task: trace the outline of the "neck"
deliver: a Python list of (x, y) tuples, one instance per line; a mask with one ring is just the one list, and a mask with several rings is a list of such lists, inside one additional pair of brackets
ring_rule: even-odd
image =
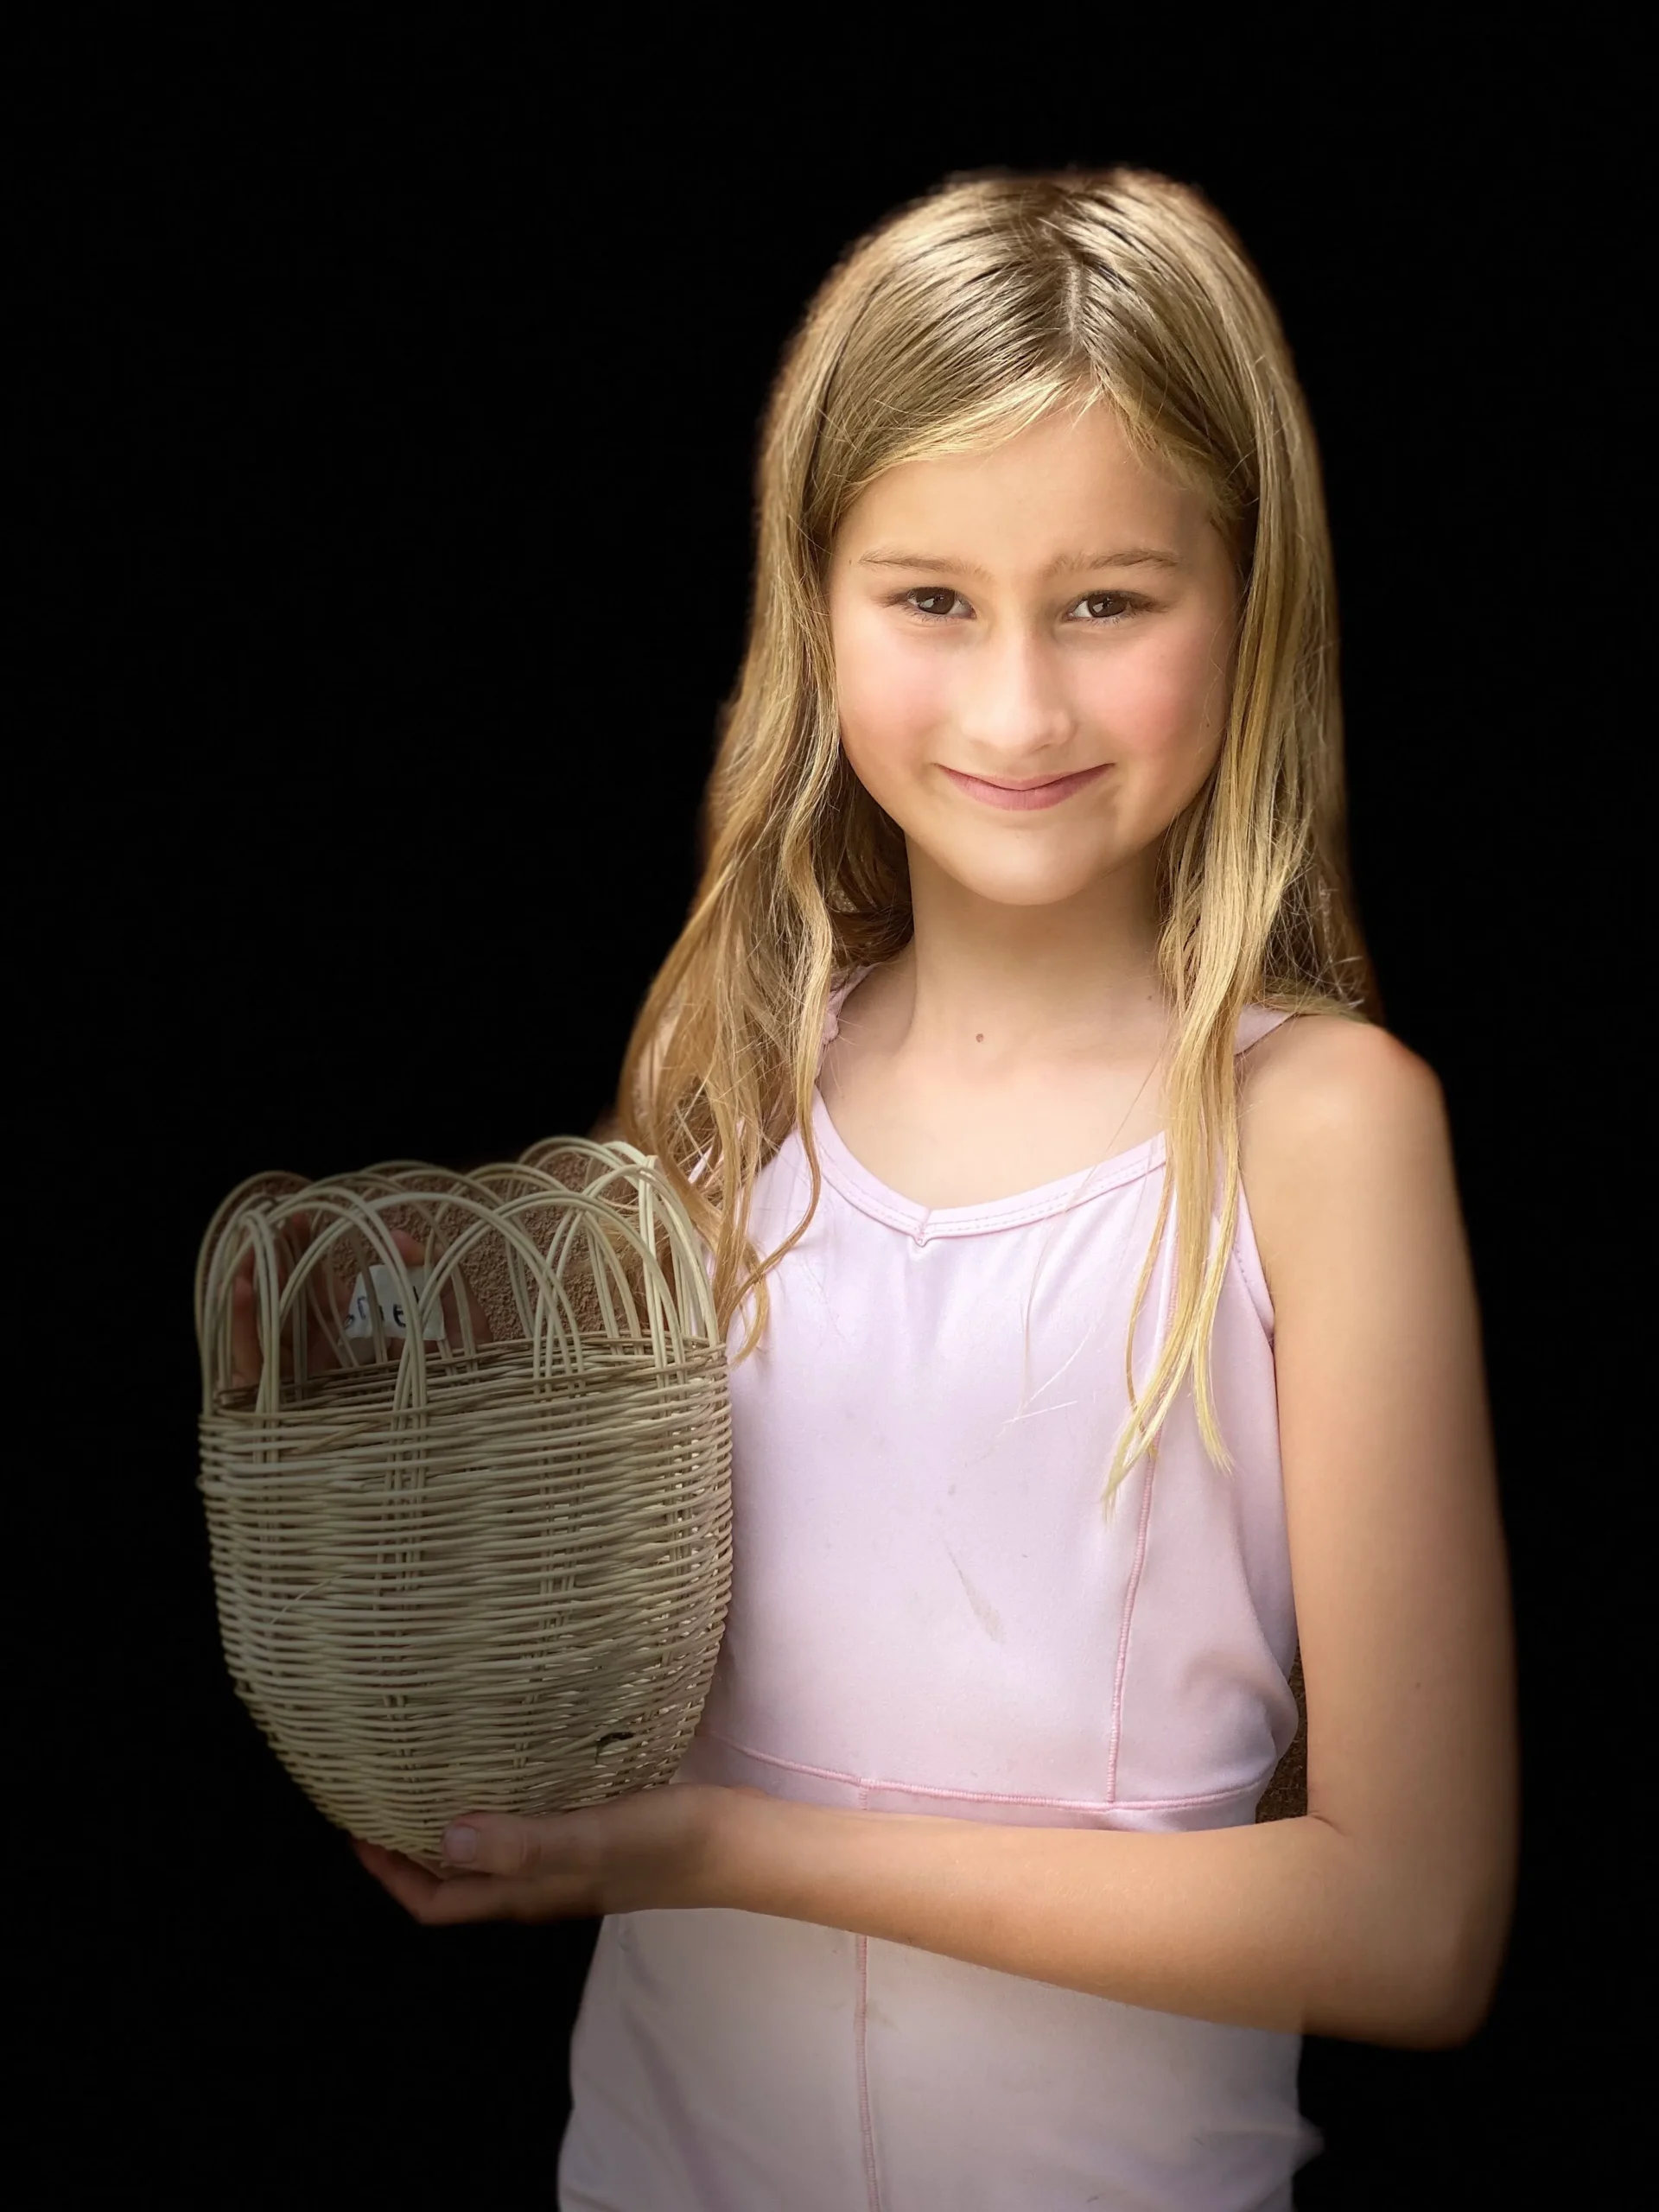
[(1102, 1052), (1135, 1051), (1166, 1025), (1168, 1006), (1157, 974), (1158, 933), (1151, 865), (1113, 875), (1071, 901), (1014, 906), (984, 899), (912, 856), (913, 937), (893, 965), (893, 1044), (904, 1056), (961, 1065), (982, 1076)]

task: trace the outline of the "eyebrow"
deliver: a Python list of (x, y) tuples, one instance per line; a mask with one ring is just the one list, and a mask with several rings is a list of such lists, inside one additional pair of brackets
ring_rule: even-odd
[[(1061, 575), (1116, 568), (1152, 566), (1176, 571), (1185, 566), (1178, 556), (1166, 550), (1149, 547), (1129, 547), (1105, 553), (1087, 554), (1067, 552), (1057, 556), (1042, 573), (1045, 580)], [(861, 556), (856, 565), (952, 573), (979, 581), (988, 581), (987, 570), (956, 558), (880, 548)]]

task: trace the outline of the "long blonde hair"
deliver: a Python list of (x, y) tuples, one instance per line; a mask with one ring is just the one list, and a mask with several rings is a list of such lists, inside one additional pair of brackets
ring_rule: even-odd
[[(1226, 1466), (1209, 1382), (1209, 1338), (1238, 1212), (1236, 1030), (1247, 1004), (1376, 1018), (1375, 988), (1347, 893), (1333, 569), (1315, 441), (1279, 320), (1237, 238), (1197, 191), (1156, 175), (1124, 169), (957, 178), (891, 216), (853, 246), (822, 285), (785, 353), (765, 419), (758, 474), (758, 552), (746, 657), (727, 707), (699, 826), (702, 876), (684, 926), (646, 994), (627, 1045), (613, 1114), (622, 1135), (662, 1161), (714, 1256), (713, 1292), (722, 1330), (755, 1294), (740, 1361), (760, 1341), (769, 1311), (765, 1277), (805, 1232), (822, 1191), (811, 1112), (828, 996), (838, 976), (897, 955), (912, 933), (904, 835), (854, 777), (840, 746), (824, 569), (842, 518), (878, 474), (906, 460), (984, 448), (1066, 404), (1109, 401), (1137, 450), (1198, 493), (1236, 555), (1241, 604), (1228, 728), (1211, 775), (1162, 839), (1159, 872), (1160, 976), (1173, 1012), (1162, 1196), (1124, 1347), (1130, 1412), (1106, 1477), (1105, 1502), (1160, 1430), (1190, 1373), (1205, 1449)], [(811, 1178), (809, 1210), (784, 1243), (762, 1260), (747, 1233), (754, 1177), (791, 1133), (798, 1130)], [(1133, 1340), (1173, 1202), (1177, 1262), (1169, 1324), (1144, 1393), (1133, 1376)]]

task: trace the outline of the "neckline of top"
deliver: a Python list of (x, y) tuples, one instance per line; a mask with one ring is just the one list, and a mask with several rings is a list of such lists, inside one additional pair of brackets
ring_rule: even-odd
[[(1163, 1132), (1093, 1165), (1026, 1191), (973, 1205), (931, 1209), (886, 1185), (856, 1159), (837, 1132), (818, 1085), (814, 1083), (812, 1118), (814, 1139), (824, 1179), (861, 1211), (911, 1235), (919, 1244), (934, 1237), (965, 1236), (1020, 1225), (1062, 1211), (1147, 1177), (1165, 1161), (1166, 1141)], [(1252, 1006), (1241, 1016), (1236, 1052), (1243, 1052), (1287, 1017), (1269, 1008)], [(875, 963), (856, 969), (831, 991), (820, 1051), (838, 1033), (840, 1006)]]

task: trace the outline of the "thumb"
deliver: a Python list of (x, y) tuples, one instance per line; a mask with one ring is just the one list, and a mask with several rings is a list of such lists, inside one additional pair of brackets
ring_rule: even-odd
[(541, 1872), (563, 1855), (551, 1851), (550, 1832), (556, 1824), (505, 1815), (469, 1814), (447, 1827), (442, 1841), (444, 1864), (468, 1872), (513, 1878), (530, 1876)]

